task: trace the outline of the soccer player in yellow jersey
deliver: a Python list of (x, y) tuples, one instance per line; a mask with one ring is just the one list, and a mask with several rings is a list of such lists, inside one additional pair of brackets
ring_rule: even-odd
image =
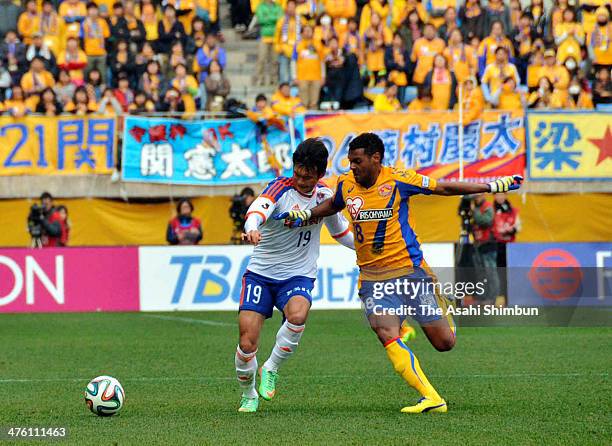
[(359, 294), (371, 327), (377, 335), (395, 369), (422, 397), (416, 405), (404, 407), (401, 411), (405, 413), (447, 412), (447, 405), (425, 376), (415, 355), (399, 336), (402, 324), (408, 314), (419, 323), (430, 342), (438, 351), (447, 351), (453, 348), (455, 341), (455, 327), (451, 317), (446, 315), (447, 299), (435, 292), (435, 277), (424, 260), (419, 241), (409, 222), (409, 197), (416, 194), (457, 195), (491, 192), (495, 193), (518, 189), (523, 178), (518, 175), (503, 177), (489, 183), (443, 182), (418, 174), (412, 170), (401, 170), (383, 166), (384, 148), (382, 140), (374, 133), (364, 133), (353, 139), (349, 145), (350, 172), (340, 176), (334, 196), (310, 210), (296, 210), (283, 213), (274, 218), (290, 220), (298, 225), (302, 222), (335, 214), (346, 207), (351, 217), (360, 276)]

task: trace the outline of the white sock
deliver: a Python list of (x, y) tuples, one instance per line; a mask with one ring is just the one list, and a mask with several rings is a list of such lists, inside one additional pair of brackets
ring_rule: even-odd
[(283, 362), (285, 361), (293, 354), (297, 347), (305, 327), (304, 325), (294, 325), (287, 321), (285, 321), (277, 333), (275, 345), (268, 360), (264, 363), (263, 367), (267, 370), (276, 372)]
[(243, 393), (242, 393), (244, 397), (253, 398), (257, 398), (258, 396), (255, 389), (257, 368), (257, 360), (256, 355), (257, 351), (250, 353), (244, 353), (238, 345), (235, 357), (235, 363), (237, 378)]

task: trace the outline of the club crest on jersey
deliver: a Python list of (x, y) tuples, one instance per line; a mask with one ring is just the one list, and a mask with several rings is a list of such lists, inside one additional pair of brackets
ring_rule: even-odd
[(355, 221), (366, 221), (387, 220), (393, 217), (393, 208), (385, 208), (383, 209), (370, 209), (358, 211), (357, 218), (354, 218)]
[(379, 195), (384, 198), (384, 197), (388, 197), (392, 194), (393, 188), (393, 186), (389, 184), (384, 184), (380, 186), (379, 185), (378, 191)]
[(364, 204), (363, 198), (359, 196), (355, 197), (348, 197), (345, 202), (348, 211), (352, 218), (355, 220)]

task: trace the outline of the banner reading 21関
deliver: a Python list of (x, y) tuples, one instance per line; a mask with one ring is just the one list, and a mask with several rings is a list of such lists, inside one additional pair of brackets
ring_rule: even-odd
[(63, 117), (28, 116), (20, 119), (9, 117), (0, 117), (0, 175), (63, 175), (106, 174), (111, 173), (115, 165), (116, 131), (116, 118), (102, 116), (98, 117)]

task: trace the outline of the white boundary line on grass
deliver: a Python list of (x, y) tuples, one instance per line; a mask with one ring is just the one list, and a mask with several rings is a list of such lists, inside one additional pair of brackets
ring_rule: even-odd
[[(542, 377), (540, 378), (563, 377), (573, 378), (576, 377), (609, 377), (609, 372), (601, 373), (546, 373), (490, 374), (447, 375), (429, 375), (433, 378), (442, 379), (468, 379), (472, 378), (481, 379), (527, 378)], [(227, 381), (234, 381), (236, 378), (232, 376), (222, 377), (210, 377), (202, 376), (200, 377), (142, 377), (122, 378), (122, 382), (149, 381), (153, 382), (176, 381), (200, 381), (204, 382)], [(32, 383), (55, 382), (72, 382), (81, 381), (86, 382), (91, 378), (8, 378), (4, 379), (0, 379), (0, 384), (11, 383)], [(296, 375), (301, 378), (346, 379), (354, 378), (354, 375)], [(386, 376), (371, 375), (379, 379), (385, 379), (396, 378), (394, 374)]]
[(236, 324), (224, 322), (201, 319), (190, 318), (171, 316), (160, 315), (150, 314), (141, 314), (142, 317), (173, 321), (181, 322), (186, 323), (199, 324), (213, 326), (236, 326)]

